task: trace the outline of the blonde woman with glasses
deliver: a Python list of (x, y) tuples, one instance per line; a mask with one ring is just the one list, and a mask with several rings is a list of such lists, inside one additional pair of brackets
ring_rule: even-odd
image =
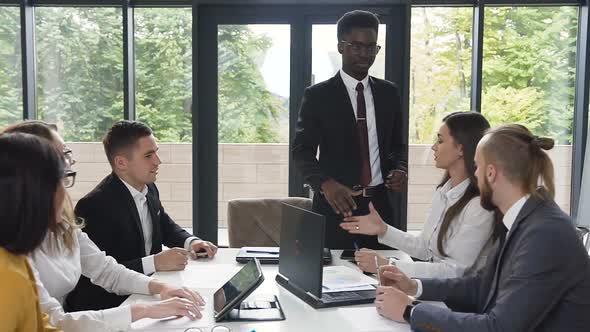
[[(204, 305), (204, 301), (200, 295), (185, 287), (176, 287), (128, 269), (100, 250), (81, 229), (82, 225), (75, 217), (69, 195), (64, 191), (65, 196), (60, 221), (49, 225), (49, 231), (38, 249), (32, 252), (29, 257), (36, 280), (41, 309), (48, 314), (50, 323), (66, 332), (119, 331), (128, 329), (132, 322), (144, 318), (161, 318), (175, 316), (184, 316), (194, 320), (202, 317), (200, 307)], [(94, 283), (113, 293), (120, 294), (131, 294), (160, 295), (162, 301), (151, 304), (135, 304), (102, 310), (92, 311), (66, 312), (63, 307), (64, 299), (75, 287), (81, 275), (87, 276)], [(63, 183), (64, 187), (74, 186), (76, 173), (71, 168), (75, 160), (54, 126), (41, 121), (26, 121), (6, 128), (4, 133), (29, 133), (49, 140), (58, 150), (64, 152), (65, 169)]]

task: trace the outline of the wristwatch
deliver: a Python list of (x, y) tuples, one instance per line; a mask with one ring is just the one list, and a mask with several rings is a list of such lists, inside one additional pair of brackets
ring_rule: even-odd
[(411, 315), (412, 309), (416, 307), (416, 306), (422, 302), (418, 301), (413, 301), (412, 303), (407, 305), (404, 311), (403, 316), (404, 320), (409, 324), (411, 323)]

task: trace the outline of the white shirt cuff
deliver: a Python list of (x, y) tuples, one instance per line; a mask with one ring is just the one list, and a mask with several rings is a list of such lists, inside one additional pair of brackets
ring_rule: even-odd
[(143, 270), (145, 275), (150, 275), (152, 274), (156, 271), (154, 259), (154, 255), (150, 255), (142, 258), (142, 264)]
[(200, 239), (194, 236), (191, 236), (185, 240), (184, 246), (185, 250), (189, 251), (191, 250), (190, 245), (193, 240), (198, 240)]
[(420, 279), (412, 279), (415, 280), (417, 283), (417, 288), (416, 293), (414, 297), (417, 299), (422, 295), (423, 291), (422, 283)]
[(128, 330), (132, 322), (131, 305), (127, 305), (108, 309), (102, 311), (105, 325), (108, 327), (106, 331), (124, 331)]
[(388, 233), (391, 226), (389, 225), (385, 225), (387, 226), (386, 231), (382, 236), (380, 235), (377, 236), (378, 240), (379, 243), (383, 243), (383, 240), (387, 237), (387, 233)]

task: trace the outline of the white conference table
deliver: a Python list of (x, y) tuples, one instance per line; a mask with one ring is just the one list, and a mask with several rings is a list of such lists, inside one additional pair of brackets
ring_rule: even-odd
[[(235, 257), (239, 249), (233, 249), (221, 248), (213, 259), (197, 260), (190, 260), (185, 271), (169, 272), (158, 272), (153, 275), (157, 279), (175, 284), (189, 287), (196, 290), (203, 296), (207, 303), (203, 311), (203, 319), (191, 321), (187, 318), (170, 319), (162, 321), (146, 319), (134, 323), (129, 331), (168, 331), (179, 332), (191, 327), (198, 327), (208, 332), (214, 327), (220, 325), (230, 328), (232, 332), (269, 332), (304, 331), (308, 332), (321, 331), (330, 331), (347, 332), (360, 331), (375, 332), (384, 331), (395, 332), (410, 331), (409, 325), (397, 323), (386, 319), (378, 315), (373, 304), (368, 304), (333, 308), (315, 309), (276, 283), (275, 277), (278, 272), (278, 265), (262, 265), (265, 280), (255, 291), (252, 296), (259, 294), (272, 294), (277, 296), (284, 312), (286, 319), (282, 321), (260, 322), (223, 322), (215, 323), (213, 318), (212, 301), (212, 294), (228, 280), (244, 265), (235, 262)], [(140, 302), (148, 302), (157, 301), (156, 297), (137, 295), (131, 295), (122, 305)], [(349, 266), (356, 269), (355, 264), (339, 259), (341, 250), (332, 250), (333, 265), (340, 265)], [(411, 261), (410, 257), (405, 253), (396, 250), (380, 251), (385, 256), (394, 256), (405, 261)]]

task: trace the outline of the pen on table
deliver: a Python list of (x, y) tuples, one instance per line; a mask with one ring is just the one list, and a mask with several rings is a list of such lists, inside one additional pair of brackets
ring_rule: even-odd
[(246, 253), (262, 254), (266, 254), (279, 255), (279, 252), (271, 251), (253, 250), (246, 250)]

